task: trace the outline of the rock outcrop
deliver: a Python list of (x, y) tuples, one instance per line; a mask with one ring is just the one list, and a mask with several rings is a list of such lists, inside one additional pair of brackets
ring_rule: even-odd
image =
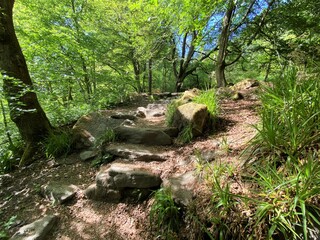
[(137, 110), (136, 114), (138, 117), (145, 118), (159, 117), (164, 116), (167, 108), (167, 104), (148, 104), (146, 108), (144, 107), (139, 107)]
[(123, 123), (124, 119), (120, 118), (121, 119), (111, 118), (112, 114), (108, 111), (100, 111), (98, 112), (93, 112), (81, 117), (74, 126), (72, 130), (74, 138), (74, 144), (77, 149), (88, 148), (93, 147), (95, 143), (99, 138), (105, 134), (105, 132), (109, 130), (119, 126)]

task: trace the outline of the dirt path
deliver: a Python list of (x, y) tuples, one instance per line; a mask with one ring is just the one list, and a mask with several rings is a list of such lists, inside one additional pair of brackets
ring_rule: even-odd
[[(78, 152), (65, 159), (39, 161), (26, 168), (16, 171), (1, 178), (0, 199), (0, 222), (7, 222), (12, 216), (16, 216), (15, 223), (10, 230), (10, 234), (14, 233), (20, 226), (33, 221), (46, 214), (56, 214), (60, 217), (58, 225), (47, 239), (73, 240), (88, 239), (131, 239), (138, 240), (154, 238), (150, 235), (148, 213), (152, 200), (139, 204), (128, 204), (124, 203), (116, 204), (97, 202), (86, 199), (81, 192), (93, 182), (98, 169), (92, 168), (89, 162), (80, 162)], [(187, 145), (166, 147), (162, 149), (169, 153), (168, 161), (147, 163), (159, 172), (162, 178), (186, 172), (195, 168), (194, 159), (190, 157), (196, 150), (216, 152), (220, 162), (232, 163), (236, 165), (240, 165), (239, 154), (249, 140), (254, 136), (255, 131), (249, 126), (258, 122), (256, 111), (258, 103), (251, 91), (243, 91), (245, 98), (239, 101), (227, 100), (221, 100), (220, 120), (217, 124), (218, 132), (205, 138), (199, 138)], [(39, 194), (40, 186), (50, 181), (66, 181), (78, 186), (80, 190), (74, 201), (66, 205), (57, 206), (45, 199)], [(229, 151), (221, 151), (226, 147)]]

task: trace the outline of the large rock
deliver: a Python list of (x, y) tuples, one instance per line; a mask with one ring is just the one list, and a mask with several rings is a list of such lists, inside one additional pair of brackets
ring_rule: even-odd
[(143, 168), (138, 166), (134, 164), (114, 163), (108, 168), (99, 172), (96, 177), (96, 183), (88, 187), (85, 191), (85, 195), (90, 199), (103, 201), (110, 202), (119, 202), (124, 199), (138, 200), (142, 200), (150, 194), (152, 190), (159, 188), (162, 182), (160, 176), (154, 173), (149, 169)]
[(184, 104), (178, 107), (173, 117), (173, 126), (178, 128), (180, 131), (184, 128), (190, 126), (192, 126), (192, 132), (194, 137), (202, 135), (210, 119), (209, 117), (209, 113), (206, 105), (192, 102), (189, 103), (185, 104)]
[(172, 140), (170, 136), (159, 129), (142, 128), (138, 128), (123, 126), (121, 126), (114, 129), (116, 136), (117, 139), (124, 142), (135, 144), (156, 145), (160, 146), (163, 145), (168, 145), (172, 144)]
[(71, 185), (62, 183), (57, 183), (53, 182), (46, 185), (42, 186), (42, 194), (47, 198), (53, 202), (53, 203), (62, 204), (70, 200), (75, 197), (76, 193), (77, 193), (78, 189), (75, 185)]
[(160, 177), (149, 170), (133, 164), (114, 163), (107, 169), (98, 173), (96, 180), (97, 186), (101, 186), (103, 187), (115, 189), (124, 188), (151, 188), (156, 187), (160, 185), (162, 181)]
[(94, 112), (87, 115), (81, 117), (73, 127), (72, 131), (73, 131), (74, 140), (75, 146), (78, 149), (85, 148), (89, 148), (94, 146), (95, 142), (100, 138), (109, 130), (119, 126), (123, 123), (124, 119), (119, 119), (111, 118), (112, 114), (108, 111), (100, 111), (98, 112)]
[(169, 188), (171, 191), (172, 196), (175, 202), (181, 205), (186, 207), (190, 205), (194, 198), (194, 190), (196, 187), (198, 182), (198, 178), (195, 172), (191, 171), (184, 174), (177, 176), (172, 177), (163, 181), (163, 187), (165, 188)]
[(11, 240), (39, 240), (46, 239), (47, 236), (51, 229), (53, 228), (57, 221), (57, 216), (53, 215), (48, 215), (30, 224), (26, 225), (22, 227), (12, 236)]
[(117, 157), (130, 160), (133, 161), (144, 161), (148, 162), (153, 161), (164, 161), (167, 159), (167, 155), (163, 153), (161, 153), (156, 149), (153, 147), (144, 146), (142, 149), (139, 145), (126, 144), (124, 145), (110, 145), (105, 148), (104, 152), (108, 153)]

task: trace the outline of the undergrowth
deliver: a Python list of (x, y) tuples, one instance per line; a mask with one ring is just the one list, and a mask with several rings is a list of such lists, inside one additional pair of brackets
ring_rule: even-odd
[(216, 91), (215, 89), (211, 89), (206, 91), (201, 92), (201, 94), (197, 96), (193, 99), (193, 102), (206, 105), (209, 113), (211, 117), (216, 117), (218, 114), (218, 103), (215, 91)]
[(319, 123), (320, 119), (320, 81), (317, 79), (306, 79), (300, 80), (297, 76), (297, 70), (291, 69), (284, 74), (283, 78), (278, 79), (273, 82), (271, 87), (265, 87), (260, 97), (262, 105), (260, 112), (261, 124), (255, 126), (258, 132), (251, 142), (251, 150), (253, 154), (260, 157), (265, 156), (278, 157), (274, 159), (286, 160), (286, 158), (299, 156), (302, 151), (309, 149), (318, 149), (320, 141), (320, 127)]
[(46, 155), (46, 157), (58, 157), (62, 155), (67, 155), (71, 150), (72, 143), (73, 139), (72, 136), (71, 131), (67, 130), (60, 130), (58, 131), (54, 131), (47, 136), (43, 143), (44, 149), (44, 151)]
[(152, 229), (155, 229), (156, 233), (156, 239), (177, 239), (177, 234), (179, 230), (181, 223), (180, 209), (173, 200), (172, 195), (170, 189), (166, 188), (162, 188), (155, 192), (154, 201), (151, 207), (150, 214), (150, 224)]
[[(205, 206), (195, 203), (197, 209), (192, 216), (193, 221), (203, 226), (202, 231), (206, 233), (202, 239), (282, 239), (305, 240), (319, 237), (320, 221), (320, 163), (319, 155), (320, 133), (319, 129), (320, 99), (320, 82), (316, 79), (298, 79), (296, 70), (290, 69), (268, 87), (264, 87), (260, 96), (262, 104), (260, 110), (261, 124), (254, 126), (257, 130), (257, 135), (252, 139), (246, 152), (250, 152), (250, 158), (256, 161), (247, 161), (243, 168), (235, 168), (227, 164), (223, 164), (218, 161), (212, 163), (201, 159), (201, 154), (196, 154), (198, 159), (197, 164), (198, 173), (204, 180), (210, 192), (209, 202)], [(195, 201), (203, 202), (202, 198)]]

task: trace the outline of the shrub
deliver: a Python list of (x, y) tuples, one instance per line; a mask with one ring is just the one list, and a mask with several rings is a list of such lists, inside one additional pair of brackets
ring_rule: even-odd
[(105, 144), (113, 142), (116, 140), (116, 135), (113, 129), (108, 128), (101, 137), (98, 138), (95, 142), (95, 146), (96, 148), (100, 148)]

